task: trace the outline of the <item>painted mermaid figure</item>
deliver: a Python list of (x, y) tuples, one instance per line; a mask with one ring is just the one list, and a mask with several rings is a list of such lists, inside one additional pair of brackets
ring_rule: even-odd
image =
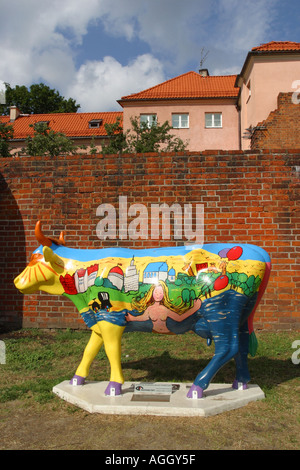
[(136, 316), (129, 313), (125, 316), (128, 322), (133, 321), (137, 321), (142, 322), (150, 319), (153, 323), (153, 332), (164, 334), (172, 334), (169, 330), (166, 323), (168, 317), (178, 322), (181, 322), (199, 310), (201, 306), (201, 299), (196, 299), (192, 307), (184, 311), (185, 303), (176, 308), (176, 311), (169, 298), (168, 292), (165, 283), (159, 280), (158, 284), (152, 285), (146, 296), (138, 302), (134, 301), (132, 306), (139, 312), (144, 312), (140, 315)]

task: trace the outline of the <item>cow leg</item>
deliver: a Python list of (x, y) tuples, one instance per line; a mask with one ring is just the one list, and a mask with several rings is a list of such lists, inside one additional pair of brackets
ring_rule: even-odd
[(92, 363), (99, 351), (103, 343), (102, 337), (97, 327), (93, 327), (91, 336), (89, 341), (84, 351), (82, 359), (78, 367), (74, 376), (70, 382), (71, 385), (83, 385), (87, 376), (88, 376), (90, 367)]
[(220, 313), (218, 318), (216, 317), (214, 321), (210, 322), (211, 332), (215, 345), (215, 354), (207, 366), (199, 373), (194, 382), (187, 395), (188, 398), (202, 398), (203, 392), (209, 385), (212, 379), (219, 370), (224, 365), (238, 353), (239, 347), (239, 331), (238, 322), (239, 316), (230, 311), (224, 316)]
[(123, 332), (125, 327), (120, 326), (104, 321), (98, 322), (98, 323), (104, 343), (105, 351), (107, 356), (110, 363), (111, 372), (110, 377), (110, 381), (105, 391), (105, 395), (111, 395), (112, 389), (114, 389), (114, 395), (121, 395), (121, 387), (124, 382), (124, 379), (121, 364), (121, 340)]
[(250, 375), (248, 367), (249, 338), (249, 334), (247, 321), (240, 327), (239, 336), (239, 348), (238, 353), (234, 356), (236, 367), (236, 377), (233, 383), (233, 388), (239, 388), (239, 383), (242, 383), (242, 388), (245, 389), (247, 388), (247, 384), (250, 380)]

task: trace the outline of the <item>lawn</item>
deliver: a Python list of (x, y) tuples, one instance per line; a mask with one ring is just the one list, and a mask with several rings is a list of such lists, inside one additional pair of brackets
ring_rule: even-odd
[[(53, 386), (72, 377), (81, 358), (83, 350), (89, 339), (89, 332), (83, 331), (26, 329), (0, 335), (0, 340), (4, 341), (6, 353), (6, 364), (0, 364), (1, 381), (0, 386), (0, 449), (152, 449), (179, 449), (183, 450), (210, 449), (286, 449), (290, 450), (299, 449), (300, 439), (299, 435), (300, 415), (299, 403), (300, 381), (300, 365), (292, 362), (292, 354), (297, 351), (292, 347), (294, 341), (300, 340), (300, 332), (257, 332), (258, 346), (257, 355), (249, 360), (252, 383), (259, 384), (267, 397), (262, 401), (251, 403), (245, 407), (208, 418), (181, 418), (92, 415), (65, 402), (52, 393)], [(175, 336), (168, 336), (143, 333), (132, 333), (123, 335), (122, 360), (125, 381), (164, 381), (191, 382), (212, 357), (214, 346), (207, 347), (206, 341), (191, 333)], [(109, 365), (103, 348), (92, 365), (89, 379), (98, 381), (109, 380)], [(219, 383), (232, 383), (234, 376), (234, 362), (232, 361), (220, 370), (213, 380)]]

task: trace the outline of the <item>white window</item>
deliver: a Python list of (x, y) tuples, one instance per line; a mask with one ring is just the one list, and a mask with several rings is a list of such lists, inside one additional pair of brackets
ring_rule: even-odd
[(151, 127), (156, 125), (157, 123), (157, 115), (155, 114), (144, 114), (140, 115), (140, 126), (145, 125), (150, 128)]
[(89, 128), (99, 128), (102, 123), (102, 119), (96, 120), (98, 119), (94, 119), (94, 120), (89, 121)]
[(205, 127), (208, 128), (221, 128), (222, 126), (222, 113), (205, 113)]
[(189, 128), (189, 114), (172, 114), (172, 127), (175, 128)]

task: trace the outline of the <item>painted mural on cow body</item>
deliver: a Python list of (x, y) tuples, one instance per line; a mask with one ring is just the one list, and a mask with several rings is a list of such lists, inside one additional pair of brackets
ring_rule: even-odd
[(269, 255), (262, 249), (253, 245), (217, 244), (149, 249), (139, 249), (109, 248), (89, 250), (80, 250), (65, 247), (63, 232), (57, 240), (44, 237), (39, 221), (35, 230), (37, 239), (41, 245), (33, 254), (27, 267), (14, 281), (17, 288), (25, 294), (40, 290), (54, 294), (62, 294), (73, 301), (86, 324), (93, 332), (71, 383), (75, 385), (82, 385), (89, 373), (90, 366), (103, 344), (109, 360), (111, 369), (110, 381), (105, 392), (108, 396), (113, 388), (115, 394), (121, 394), (124, 381), (121, 363), (121, 338), (123, 333), (133, 331), (154, 332), (160, 334), (181, 334), (191, 331), (215, 344), (215, 352), (212, 359), (196, 378), (187, 396), (201, 398), (213, 377), (220, 368), (234, 357), (236, 365), (236, 376), (232, 386), (242, 383), (245, 388), (250, 379), (247, 361), (248, 353), (254, 354), (255, 344), (253, 326), (254, 313), (267, 286), (271, 265)]

